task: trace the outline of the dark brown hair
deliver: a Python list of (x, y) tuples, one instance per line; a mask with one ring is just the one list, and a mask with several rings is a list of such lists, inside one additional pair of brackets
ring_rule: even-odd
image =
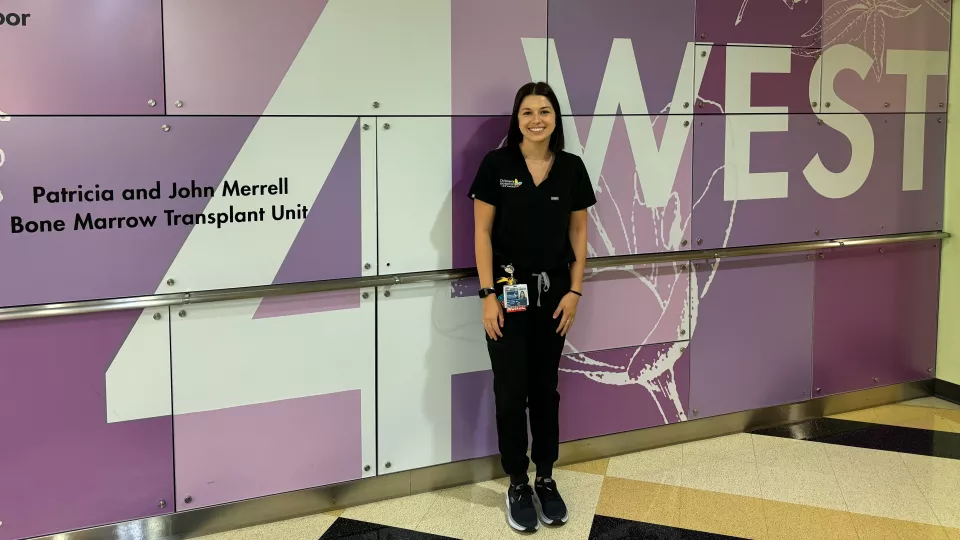
[(519, 145), (523, 139), (519, 126), (518, 114), (521, 104), (525, 97), (533, 95), (546, 97), (551, 103), (555, 116), (555, 126), (549, 144), (549, 149), (555, 153), (564, 149), (564, 138), (562, 116), (557, 98), (551, 87), (546, 82), (531, 82), (522, 86), (516, 94), (509, 126), (507, 145)]

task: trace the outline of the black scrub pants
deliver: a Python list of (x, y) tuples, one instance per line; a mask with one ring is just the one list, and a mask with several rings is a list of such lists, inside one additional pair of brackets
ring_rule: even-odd
[[(553, 319), (553, 315), (560, 301), (570, 290), (569, 269), (540, 273), (517, 271), (514, 275), (518, 282), (528, 284), (529, 305), (526, 311), (509, 313), (504, 310), (504, 325), (496, 342), (487, 337), (487, 346), (493, 369), (497, 432), (502, 466), (514, 483), (521, 483), (526, 477), (530, 461), (527, 456), (528, 441), (527, 414), (528, 408), (532, 441), (531, 459), (536, 465), (538, 478), (552, 476), (552, 468), (558, 457), (559, 437), (559, 413), (558, 370), (565, 339), (557, 330), (562, 318)], [(497, 293), (502, 295), (503, 285), (497, 285)], [(497, 266), (495, 275), (499, 280), (501, 272)]]

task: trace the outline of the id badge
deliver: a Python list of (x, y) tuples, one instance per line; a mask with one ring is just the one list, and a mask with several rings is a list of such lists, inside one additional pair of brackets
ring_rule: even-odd
[(519, 284), (515, 285), (508, 285), (504, 287), (504, 307), (507, 312), (521, 312), (526, 310), (529, 304), (528, 287), (526, 284)]

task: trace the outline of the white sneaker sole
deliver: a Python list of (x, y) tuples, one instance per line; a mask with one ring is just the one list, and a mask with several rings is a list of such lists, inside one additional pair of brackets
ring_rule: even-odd
[[(557, 521), (551, 520), (544, 515), (543, 511), (543, 507), (541, 502), (538, 496), (534, 492), (534, 499), (540, 521), (545, 525), (550, 526), (556, 525)], [(569, 510), (559, 521), (562, 525), (563, 524), (567, 523), (569, 516)]]
[(506, 512), (505, 512), (509, 526), (513, 529), (519, 532), (528, 533), (537, 532), (535, 531), (539, 530), (540, 523), (536, 521), (534, 528), (531, 530), (520, 525), (513, 519), (511, 513), (511, 509), (509, 497), (509, 491), (505, 496)]

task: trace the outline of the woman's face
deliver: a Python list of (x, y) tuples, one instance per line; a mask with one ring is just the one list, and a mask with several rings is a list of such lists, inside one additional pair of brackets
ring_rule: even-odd
[(524, 98), (521, 103), (518, 113), (519, 126), (523, 137), (533, 142), (540, 142), (549, 140), (555, 128), (555, 113), (550, 101), (544, 96), (536, 96), (532, 95)]

